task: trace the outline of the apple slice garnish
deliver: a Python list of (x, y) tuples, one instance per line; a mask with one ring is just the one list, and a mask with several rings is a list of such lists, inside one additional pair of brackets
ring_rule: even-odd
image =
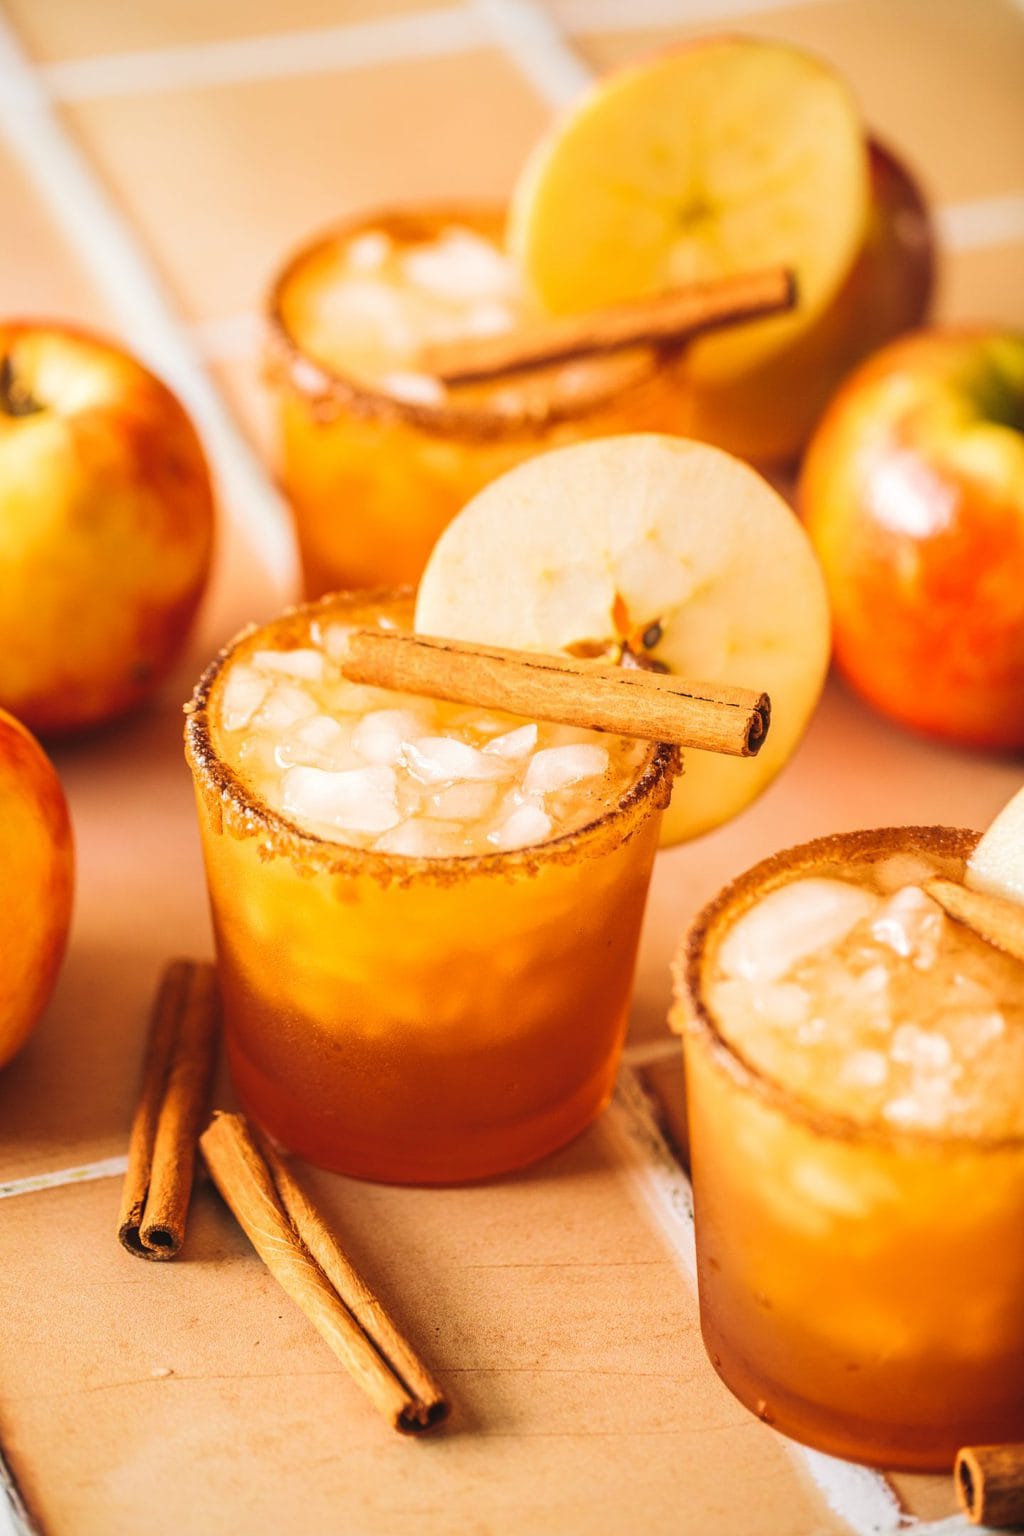
[(801, 335), (836, 293), (864, 240), (869, 204), (868, 164), (863, 126), (849, 88), (827, 65), (789, 46), (750, 38), (724, 37), (683, 46), (607, 77), (564, 115), (530, 157), (513, 193), (508, 242), (538, 303), (552, 313), (574, 313), (691, 282), (779, 265), (795, 269), (800, 303), (792, 314), (755, 321), (697, 341), (688, 353), (687, 370), (693, 380), (733, 378)]
[(972, 889), (1020, 903), (1024, 902), (1024, 788), (1021, 788), (995, 818), (981, 838), (967, 863), (964, 883)]
[(709, 445), (647, 433), (594, 440), (537, 456), (492, 482), (461, 511), (436, 544), (420, 583), (415, 620), (419, 632), (514, 648), (595, 656), (660, 667), (683, 677), (766, 690), (772, 701), (772, 727), (758, 756), (732, 760), (699, 750), (684, 753), (684, 771), (665, 819), (664, 843), (692, 838), (734, 816), (762, 791), (794, 751), (821, 690), (828, 662), (830, 631), (824, 583), (806, 535), (786, 503), (748, 466)]

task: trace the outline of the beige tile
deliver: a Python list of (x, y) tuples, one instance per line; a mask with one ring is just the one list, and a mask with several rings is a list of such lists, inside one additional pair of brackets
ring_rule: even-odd
[(958, 1507), (952, 1476), (913, 1474), (890, 1474), (890, 1480), (904, 1508), (918, 1519), (924, 1521), (938, 1521), (957, 1514)]
[(111, 322), (72, 250), (67, 247), (19, 162), (0, 147), (0, 205), (5, 211), (0, 249), (0, 303), (5, 316), (26, 316), (63, 320), (105, 331), (113, 330)]
[(41, 1526), (73, 1536), (206, 1535), (212, 1529), (263, 1533), (344, 1531), (347, 1536), (370, 1536), (411, 1523), (425, 1536), (463, 1531), (598, 1536), (640, 1528), (650, 1536), (828, 1536), (845, 1528), (829, 1516), (778, 1438), (735, 1404), (710, 1369), (698, 1339), (693, 1295), (605, 1158), (600, 1133), (593, 1133), (531, 1175), (453, 1192), (391, 1189), (320, 1177), (317, 1197), (451, 1394), (456, 1407), (450, 1429), (412, 1446), (378, 1421), (321, 1341), (262, 1268), (208, 1188), (199, 1195), (183, 1260), (152, 1266), (123, 1254), (111, 1237), (117, 1190), (110, 1181), (0, 1203), (4, 1355), (0, 1411), (6, 1455)]
[(69, 120), (166, 274), (185, 311), (192, 317), (222, 316), (259, 308), (274, 271), (294, 246), (348, 210), (416, 199), (504, 196), (546, 115), (522, 79), (500, 54), (490, 52), (344, 74), (147, 97), (118, 98), (69, 108)]
[(272, 397), (263, 377), (260, 353), (258, 347), (251, 355), (212, 364), (211, 371), (214, 381), (226, 399), (240, 425), (263, 463), (271, 474), (278, 458)]
[[(1024, 76), (1024, 16), (1007, 0), (869, 0), (838, 0), (828, 3), (759, 11), (747, 21), (730, 19), (728, 31), (795, 42), (831, 61), (852, 82), (870, 126), (915, 168), (927, 191), (941, 203), (991, 195), (1024, 188), (1024, 140), (1020, 118), (1021, 80)], [(717, 30), (711, 22), (699, 25), (630, 32), (586, 33), (575, 39), (582, 53), (597, 69), (606, 70), (684, 38)]]
[(959, 322), (1002, 324), (1024, 329), (1024, 241), (1019, 244), (951, 253), (942, 265), (940, 276), (938, 314), (941, 319)]
[(40, 60), (60, 60), (136, 50), (206, 43), (271, 33), (378, 20), (384, 17), (435, 10), (437, 0), (335, 0), (290, 0), (286, 8), (277, 0), (184, 0), (147, 0), (141, 4), (128, 4), (123, 0), (89, 0), (88, 4), (71, 3), (67, 0), (8, 0), (7, 9), (25, 44)]

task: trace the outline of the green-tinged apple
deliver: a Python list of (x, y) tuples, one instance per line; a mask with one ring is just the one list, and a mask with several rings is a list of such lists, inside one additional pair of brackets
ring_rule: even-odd
[(4, 894), (0, 909), (0, 1068), (22, 1047), (50, 998), (64, 953), (72, 906), (74, 867), (71, 826), (65, 798), (56, 771), (38, 742), (16, 719), (0, 709), (0, 863), (3, 869)]
[(874, 139), (870, 143), (870, 203), (867, 230), (858, 255), (838, 291), (812, 326), (784, 349), (734, 379), (718, 383), (691, 379), (684, 360), (680, 370), (685, 390), (681, 427), (689, 434), (760, 464), (785, 464), (799, 457), (816, 423), (842, 379), (857, 363), (903, 332), (919, 327), (927, 318), (933, 290), (935, 239), (926, 201), (903, 163)]
[(210, 566), (214, 513), (209, 473), (196, 433), (176, 397), (135, 359), (93, 335), (56, 325), (9, 323), (0, 325), (0, 703), (43, 736), (68, 733), (108, 721), (132, 708), (150, 694), (179, 652), (203, 591)]
[(800, 484), (801, 513), (823, 566), (832, 604), (837, 663), (852, 685), (875, 706), (903, 724), (951, 741), (981, 748), (1024, 749), (1024, 333), (978, 328), (921, 331), (896, 341), (854, 372), (831, 404), (811, 441)]

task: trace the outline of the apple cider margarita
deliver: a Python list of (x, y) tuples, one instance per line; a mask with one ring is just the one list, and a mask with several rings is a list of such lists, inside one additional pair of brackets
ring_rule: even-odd
[(412, 602), (402, 597), (362, 594), (309, 605), (241, 638), (206, 672), (192, 705), (185, 735), (196, 787), (222, 985), (229, 1062), (243, 1106), (282, 1143), (318, 1164), (355, 1175), (407, 1182), (446, 1182), (484, 1176), (529, 1162), (574, 1136), (601, 1110), (611, 1092), (623, 1035), (648, 880), (675, 758), (672, 749), (349, 683), (338, 666), (352, 627), (410, 628)]
[(501, 248), (502, 213), (465, 207), (388, 213), (353, 221), (297, 255), (279, 278), (271, 297), (271, 373), (278, 395), (285, 485), (293, 508), (307, 594), (417, 581), (439, 533), (477, 490), (526, 457), (563, 443), (615, 432), (674, 429), (678, 418), (678, 384), (652, 348), (637, 348), (615, 356), (561, 362), (518, 377), (449, 388), (417, 365), (424, 346), (501, 334), (520, 326), (532, 311), (515, 266)]
[(677, 972), (679, 1022), (685, 1041), (703, 1336), (714, 1365), (742, 1401), (787, 1434), (836, 1454), (895, 1466), (947, 1468), (960, 1445), (1024, 1439), (1024, 1038), (1024, 966), (945, 914), (922, 886), (932, 876), (959, 880), (976, 837), (942, 828), (902, 828), (823, 839), (768, 860), (727, 889), (698, 919)]

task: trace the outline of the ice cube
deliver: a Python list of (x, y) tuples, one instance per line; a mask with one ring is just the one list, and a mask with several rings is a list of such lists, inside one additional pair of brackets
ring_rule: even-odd
[(402, 274), (408, 282), (433, 297), (461, 305), (471, 301), (507, 297), (514, 285), (513, 269), (507, 258), (489, 241), (469, 231), (453, 228), (445, 231), (433, 245), (416, 246), (404, 252), (401, 258)]
[(536, 805), (521, 804), (500, 825), (487, 834), (487, 841), (498, 849), (507, 851), (543, 841), (550, 835), (553, 823), (550, 817)]
[(752, 1000), (755, 1011), (772, 1024), (783, 1027), (795, 1027), (805, 1022), (809, 1017), (811, 1000), (805, 989), (793, 983), (778, 983), (759, 986), (754, 992)]
[(348, 736), (339, 722), (331, 716), (318, 714), (294, 726), (277, 745), (275, 759), (279, 766), (284, 767), (298, 764), (336, 771), (359, 765), (353, 762)]
[(490, 782), (475, 781), (455, 783), (429, 795), (426, 800), (426, 807), (430, 815), (446, 821), (456, 821), (464, 823), (476, 821), (487, 815), (492, 808), (497, 794), (497, 786)]
[(346, 262), (350, 270), (366, 273), (378, 271), (386, 262), (391, 252), (392, 242), (387, 234), (379, 230), (370, 230), (358, 236), (350, 242), (345, 252)]
[(270, 688), (269, 682), (249, 666), (238, 664), (228, 672), (221, 699), (221, 724), (226, 731), (238, 731), (248, 725), (253, 716), (262, 705)]
[(608, 770), (609, 754), (605, 747), (594, 744), (580, 744), (540, 749), (531, 760), (524, 781), (524, 791), (528, 794), (548, 794), (564, 788), (583, 779), (602, 774)]
[(516, 318), (511, 308), (506, 304), (492, 300), (476, 303), (464, 316), (464, 329), (467, 335), (481, 337), (501, 334), (512, 329)]
[(872, 1088), (881, 1086), (887, 1079), (889, 1071), (889, 1064), (883, 1052), (870, 1049), (853, 1050), (843, 1061), (838, 1074), (840, 1083), (852, 1087)]
[(339, 623), (332, 623), (325, 628), (322, 635), (322, 647), (329, 659), (337, 665), (347, 656), (349, 638), (354, 631), (353, 627), (343, 625)]
[(414, 817), (405, 821), (379, 838), (374, 845), (379, 851), (411, 857), (431, 858), (450, 856), (459, 852), (460, 836), (457, 830), (445, 823), (426, 818)]
[(411, 371), (394, 371), (381, 375), (378, 381), (381, 388), (384, 392), (403, 402), (428, 406), (435, 406), (443, 404), (447, 398), (445, 388), (439, 380), (428, 374)]
[(931, 968), (937, 959), (945, 925), (945, 918), (942, 910), (936, 902), (917, 886), (906, 886), (888, 898), (871, 923), (871, 935), (903, 958), (909, 958), (916, 967), (923, 970)]
[(880, 899), (862, 887), (844, 881), (813, 877), (779, 886), (746, 911), (730, 929), (718, 949), (718, 964), (727, 976), (741, 976), (760, 981), (774, 981), (783, 978), (803, 957), (838, 944), (857, 923), (878, 910)]
[(506, 732), (488, 741), (482, 750), (486, 754), (493, 754), (511, 761), (517, 761), (527, 756), (534, 750), (538, 737), (538, 726), (534, 723), (530, 723)]
[(888, 894), (893, 893), (905, 886), (919, 885), (936, 874), (937, 869), (935, 864), (921, 855), (909, 853), (895, 853), (873, 864), (873, 874), (880, 888)]
[(458, 780), (484, 780), (502, 777), (507, 771), (501, 761), (486, 757), (483, 752), (453, 738), (440, 736), (436, 737), (422, 737), (403, 746), (400, 759), (404, 766), (423, 784), (436, 784)]
[(316, 715), (319, 711), (316, 701), (303, 689), (294, 684), (283, 682), (275, 685), (259, 711), (255, 721), (261, 728), (280, 735), (298, 722)]
[(397, 805), (397, 782), (394, 770), (386, 767), (371, 767), (332, 772), (313, 767), (298, 766), (287, 769), (281, 780), (284, 809), (303, 820), (329, 824), (351, 833), (380, 834), (397, 826), (401, 820)]
[(914, 1073), (928, 1074), (945, 1072), (952, 1062), (952, 1048), (948, 1039), (943, 1035), (910, 1023), (900, 1025), (894, 1032), (890, 1046), (890, 1056), (893, 1061), (908, 1065)]
[(412, 711), (404, 710), (386, 709), (369, 713), (363, 716), (353, 733), (352, 743), (356, 751), (369, 763), (388, 765), (397, 765), (403, 744), (418, 736), (422, 730), (422, 723)]
[(305, 648), (286, 651), (262, 650), (254, 652), (251, 658), (252, 665), (262, 671), (284, 675), (309, 681), (318, 681), (323, 678), (325, 667), (324, 657), (319, 650)]

